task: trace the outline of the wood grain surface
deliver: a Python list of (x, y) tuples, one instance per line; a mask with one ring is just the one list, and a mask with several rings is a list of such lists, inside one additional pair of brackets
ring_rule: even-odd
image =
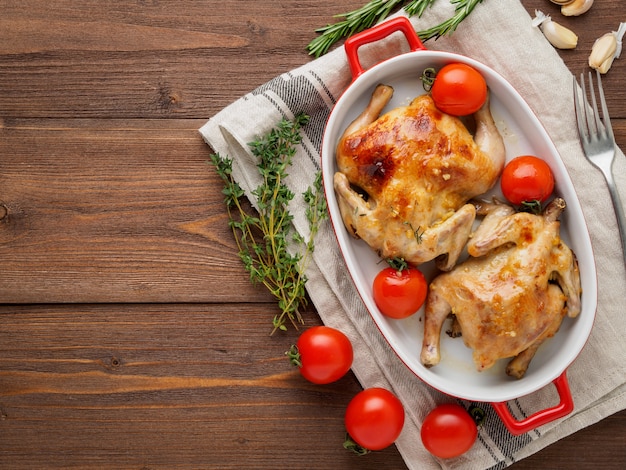
[[(369, 469), (406, 467), (395, 446), (360, 459), (343, 450), (343, 410), (361, 388), (353, 374), (323, 388), (304, 382), (282, 354), (298, 336), (293, 330), (270, 338), (271, 320), (278, 308), (263, 288), (252, 285), (238, 259), (222, 202), (221, 183), (206, 162), (210, 152), (196, 131), (211, 116), (247, 92), (278, 75), (311, 60), (305, 49), (316, 28), (333, 21), (332, 15), (360, 7), (365, 1), (193, 1), (189, 0), (83, 1), (0, 0), (0, 467), (9, 469), (70, 468)], [(626, 412), (618, 413), (515, 464), (511, 468), (625, 468)], [(623, 0), (598, 1), (584, 17), (558, 19), (579, 34), (579, 48), (559, 54), (574, 73), (584, 70), (593, 40), (626, 20)], [(626, 60), (617, 60), (604, 82), (618, 145), (626, 149)], [(557, 7), (546, 0), (522, 1), (529, 12), (537, 8), (558, 16)], [(308, 326), (321, 323), (314, 308), (304, 314)]]

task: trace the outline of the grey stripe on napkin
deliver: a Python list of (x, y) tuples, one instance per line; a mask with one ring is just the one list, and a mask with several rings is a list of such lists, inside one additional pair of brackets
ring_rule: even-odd
[[(314, 260), (309, 267), (307, 290), (324, 323), (345, 331), (355, 346), (353, 370), (363, 387), (383, 386), (397, 394), (405, 405), (407, 420), (397, 445), (408, 467), (414, 469), (460, 468), (487, 469), (503, 468), (574, 432), (626, 407), (626, 350), (621, 335), (626, 331), (626, 319), (621, 306), (626, 280), (615, 219), (609, 209), (609, 196), (601, 174), (589, 166), (581, 152), (576, 131), (571, 92), (572, 76), (552, 47), (531, 23), (531, 19), (518, 0), (500, 0), (481, 3), (453, 35), (426, 43), (428, 49), (452, 51), (471, 57), (498, 71), (518, 90), (540, 119), (559, 150), (576, 188), (591, 235), (598, 270), (599, 298), (597, 318), (590, 339), (581, 354), (567, 371), (576, 410), (567, 417), (520, 436), (511, 435), (489, 405), (480, 405), (487, 413), (487, 424), (480, 429), (478, 441), (468, 453), (455, 459), (437, 460), (422, 447), (419, 431), (423, 418), (437, 404), (451, 400), (420, 381), (402, 364), (383, 339), (366, 310), (347, 272), (333, 232), (329, 224), (324, 225), (317, 236)], [(233, 159), (234, 175), (248, 195), (259, 183), (256, 166), (247, 144), (268, 131), (282, 118), (304, 113), (311, 117), (291, 169), (288, 184), (297, 195), (304, 192), (320, 167), (320, 151), (325, 122), (334, 104), (352, 80), (342, 47), (325, 56), (277, 77), (243, 97), (210, 119), (199, 131), (215, 152)], [(508, 403), (512, 412), (518, 419), (554, 405), (557, 399), (551, 386)], [(368, 47), (361, 58), (362, 64), (375, 63), (405, 50), (403, 38), (394, 36)], [(416, 30), (424, 29), (448, 18), (453, 11), (448, 3), (437, 2), (421, 19), (411, 18)], [(626, 195), (626, 159), (621, 151), (614, 170), (621, 194)], [(293, 201), (294, 226), (302, 234), (307, 235), (308, 225), (297, 201)]]

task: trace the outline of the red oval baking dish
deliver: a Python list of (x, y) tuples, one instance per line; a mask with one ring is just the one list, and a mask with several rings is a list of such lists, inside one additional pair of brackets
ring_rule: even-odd
[[(374, 322), (392, 349), (408, 369), (429, 385), (449, 395), (466, 400), (491, 403), (511, 433), (520, 434), (569, 414), (574, 406), (565, 371), (582, 350), (592, 329), (597, 305), (597, 285), (595, 264), (589, 235), (582, 211), (571, 180), (555, 146), (537, 117), (520, 95), (503, 77), (489, 67), (470, 58), (453, 53), (426, 50), (408, 19), (400, 16), (348, 39), (344, 45), (353, 78), (352, 82), (334, 106), (327, 123), (322, 144), (322, 172), (331, 220), (349, 273)], [(561, 237), (575, 253), (578, 260), (583, 294), (580, 314), (575, 318), (565, 318), (557, 334), (541, 346), (522, 379), (512, 379), (503, 372), (507, 361), (499, 361), (494, 367), (478, 373), (472, 361), (471, 350), (463, 345), (463, 341), (441, 335), (442, 360), (436, 367), (426, 368), (420, 361), (423, 327), (423, 310), (404, 320), (391, 319), (381, 314), (372, 297), (373, 278), (381, 270), (381, 258), (361, 240), (352, 238), (344, 226), (333, 185), (333, 176), (337, 169), (335, 155), (337, 143), (344, 130), (365, 108), (375, 87), (381, 82), (393, 86), (394, 96), (384, 111), (409, 104), (412, 99), (425, 92), (420, 79), (423, 70), (429, 67), (439, 68), (453, 62), (466, 63), (479, 70), (486, 80), (489, 89), (492, 115), (505, 141), (507, 161), (519, 155), (531, 154), (541, 156), (551, 167), (555, 177), (556, 194), (567, 201), (567, 209), (561, 216)], [(405, 36), (411, 51), (387, 59), (367, 69), (360, 62), (359, 49), (368, 44), (382, 40), (399, 31)], [(555, 385), (560, 397), (558, 404), (519, 420), (511, 415), (506, 402), (532, 393), (551, 384)], [(436, 270), (431, 262), (419, 267), (430, 280)], [(488, 196), (499, 196), (498, 191), (494, 189)]]

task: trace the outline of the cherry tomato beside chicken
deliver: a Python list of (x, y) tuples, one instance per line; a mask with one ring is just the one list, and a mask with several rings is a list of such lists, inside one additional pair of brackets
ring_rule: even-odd
[(298, 366), (300, 372), (303, 377), (313, 383), (320, 384), (326, 384), (337, 381), (347, 373), (351, 367), (353, 360), (353, 349), (350, 340), (342, 331), (326, 326), (316, 326), (308, 329), (301, 334), (296, 344), (287, 354), (293, 364)]
[(465, 116), (475, 113), (484, 103), (487, 97), (487, 87), (485, 79), (480, 72), (467, 64), (459, 63), (453, 63), (442, 67), (436, 75), (430, 93), (437, 108), (447, 114), (455, 116)]
[(404, 407), (398, 398), (391, 392), (383, 388), (374, 388), (364, 389), (354, 397), (347, 406), (345, 417), (345, 425), (348, 435), (360, 448), (356, 448), (349, 443), (344, 446), (360, 453), (371, 451), (381, 450), (393, 444), (400, 434), (403, 427), (405, 418)]
[(398, 319), (405, 318), (417, 312), (424, 302), (426, 298), (428, 287), (427, 282), (422, 272), (415, 268), (410, 267), (402, 269), (398, 269), (391, 267), (387, 267), (379, 272), (375, 278), (373, 284), (373, 297), (376, 304), (382, 313), (389, 317)]
[(549, 198), (554, 189), (554, 176), (548, 164), (543, 160), (537, 157), (530, 155), (525, 155), (514, 158), (506, 165), (501, 176), (501, 189), (504, 196), (508, 201), (515, 205), (519, 205), (536, 201), (543, 203)]
[(426, 449), (432, 454), (441, 458), (453, 458), (461, 455), (470, 449), (476, 440), (478, 431), (476, 423), (470, 414), (461, 406), (457, 404), (443, 404), (438, 406), (427, 415), (423, 422), (421, 430), (421, 439)]

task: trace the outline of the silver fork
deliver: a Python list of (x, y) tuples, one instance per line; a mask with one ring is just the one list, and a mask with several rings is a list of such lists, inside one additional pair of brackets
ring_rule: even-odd
[(574, 101), (580, 139), (586, 158), (603, 173), (607, 184), (616, 216), (621, 239), (624, 262), (626, 266), (626, 222), (622, 205), (614, 180), (612, 172), (612, 166), (616, 152), (615, 147), (615, 141), (602, 86), (600, 73), (596, 70), (598, 92), (600, 99), (603, 119), (601, 121), (596, 99), (591, 70), (588, 75), (589, 91), (591, 98), (591, 108), (588, 103), (584, 77), (584, 73), (581, 73), (582, 100), (579, 96), (576, 79), (574, 76)]

